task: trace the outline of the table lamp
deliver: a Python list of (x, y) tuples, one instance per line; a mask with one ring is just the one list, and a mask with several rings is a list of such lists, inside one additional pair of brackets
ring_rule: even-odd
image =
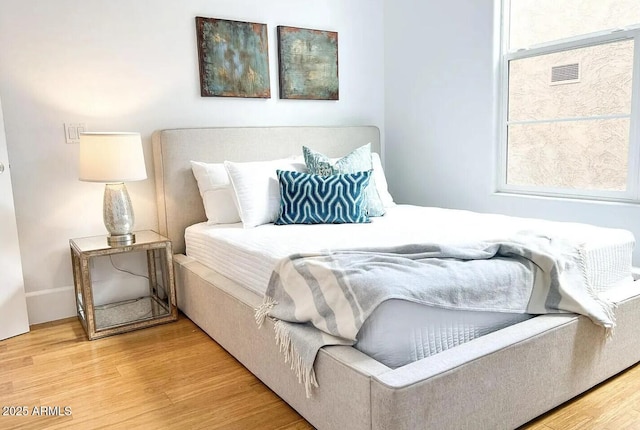
[(131, 244), (135, 242), (135, 236), (132, 232), (134, 221), (134, 214), (129, 195), (124, 182), (143, 180), (147, 178), (141, 138), (140, 133), (125, 133), (88, 132), (80, 134), (79, 180), (84, 181), (106, 183), (103, 204), (103, 218), (105, 226), (109, 234), (107, 241), (110, 246), (118, 246)]

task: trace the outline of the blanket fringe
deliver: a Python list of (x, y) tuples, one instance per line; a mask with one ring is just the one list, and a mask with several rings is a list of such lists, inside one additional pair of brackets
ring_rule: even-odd
[(615, 310), (617, 307), (617, 303), (615, 303), (603, 298), (596, 294), (595, 299), (598, 303), (600, 303), (604, 311), (608, 317), (612, 324), (604, 324), (606, 339), (611, 339), (614, 335), (616, 324)]
[(278, 320), (274, 324), (276, 343), (279, 347), (285, 358), (285, 363), (290, 362), (291, 368), (298, 378), (298, 382), (303, 384), (305, 388), (305, 393), (307, 398), (311, 398), (313, 388), (318, 386), (313, 366), (308, 367), (303, 361), (292, 343), (288, 328), (282, 321)]
[[(313, 387), (318, 387), (318, 385), (313, 366), (309, 367), (305, 364), (302, 358), (293, 345), (288, 328), (284, 322), (280, 320), (274, 320), (274, 327), (276, 344), (279, 348), (280, 352), (284, 354), (285, 363), (290, 363), (290, 367), (298, 378), (298, 382), (304, 385), (306, 397), (311, 398)], [(261, 328), (265, 320), (274, 306), (278, 304), (272, 297), (265, 297), (264, 301), (255, 311), (255, 320), (259, 328)]]
[(269, 297), (265, 297), (263, 302), (255, 311), (254, 317), (259, 329), (261, 328), (268, 314), (271, 310), (277, 303), (273, 298)]
[(599, 294), (597, 292), (589, 280), (587, 273), (585, 251), (583, 246), (578, 246), (577, 250), (579, 258), (578, 258), (581, 274), (583, 278), (589, 294), (601, 308), (610, 322), (609, 324), (602, 321), (598, 322), (604, 327), (606, 339), (611, 339), (614, 334), (616, 323), (615, 309), (617, 308), (617, 304), (604, 298)]
[[(613, 337), (615, 333), (615, 317), (613, 314), (613, 310), (611, 318), (614, 323), (613, 325), (609, 327), (605, 327), (605, 331), (606, 337), (608, 339), (614, 338)], [(616, 306), (618, 305), (614, 304), (613, 303), (612, 308), (618, 307)]]

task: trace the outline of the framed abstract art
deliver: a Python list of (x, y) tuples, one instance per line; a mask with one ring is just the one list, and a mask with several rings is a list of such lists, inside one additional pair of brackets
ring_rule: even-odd
[(338, 56), (338, 33), (334, 32), (283, 26), (277, 26), (279, 65), (279, 90), (281, 99), (339, 100)]
[(270, 85), (267, 28), (266, 24), (226, 20), (213, 18), (196, 17), (197, 38), (201, 96), (237, 97), (254, 98), (271, 98)]

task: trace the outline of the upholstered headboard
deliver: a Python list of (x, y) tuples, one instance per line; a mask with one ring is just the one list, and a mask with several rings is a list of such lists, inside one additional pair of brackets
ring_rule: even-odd
[(371, 142), (373, 152), (380, 152), (380, 130), (374, 126), (351, 126), (347, 127), (265, 127), (243, 128), (204, 128), (172, 129), (156, 131), (152, 137), (159, 225), (159, 232), (171, 239), (174, 253), (185, 253), (184, 232), (187, 226), (206, 220), (204, 209), (195, 178), (192, 173), (190, 161), (221, 162), (227, 160), (236, 162), (269, 160), (283, 158), (293, 155), (302, 155), (302, 145), (308, 146), (331, 157), (339, 157), (362, 145)]

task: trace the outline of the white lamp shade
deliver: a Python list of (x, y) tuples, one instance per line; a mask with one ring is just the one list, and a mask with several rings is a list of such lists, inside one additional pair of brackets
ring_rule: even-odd
[(79, 179), (82, 181), (95, 182), (114, 183), (143, 180), (147, 177), (141, 138), (139, 133), (91, 133), (80, 133)]

